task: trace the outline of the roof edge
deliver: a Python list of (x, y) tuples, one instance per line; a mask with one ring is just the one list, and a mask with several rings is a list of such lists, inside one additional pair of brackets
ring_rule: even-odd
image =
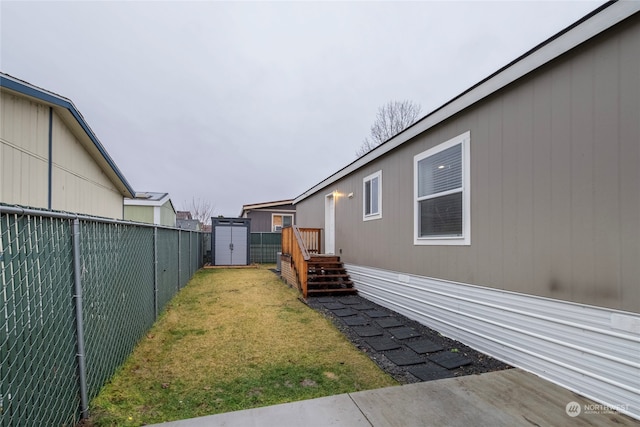
[(282, 205), (293, 204), (294, 199), (285, 199), (287, 200), (282, 200), (270, 202), (266, 202), (250, 204), (243, 205), (240, 215), (241, 217), (245, 211), (252, 209), (258, 209), (262, 208), (280, 206)]
[[(173, 207), (173, 203), (171, 200), (169, 193), (163, 193), (163, 197), (157, 200), (153, 200), (142, 198), (124, 198), (124, 206), (160, 206), (164, 205), (168, 201), (170, 201), (172, 206), (175, 212), (175, 207)], [(145, 194), (143, 193), (136, 193), (139, 194)]]

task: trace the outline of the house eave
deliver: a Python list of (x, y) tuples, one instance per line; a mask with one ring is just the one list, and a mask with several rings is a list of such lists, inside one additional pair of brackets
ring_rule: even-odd
[(285, 200), (275, 201), (271, 202), (267, 202), (252, 204), (243, 205), (241, 210), (240, 217), (252, 210), (259, 209), (269, 208), (274, 207), (286, 205), (293, 204), (293, 199), (287, 199)]
[[(168, 201), (170, 201), (170, 196), (167, 192), (161, 199), (157, 200), (153, 200), (138, 198), (124, 198), (124, 206), (162, 206)], [(175, 208), (173, 207), (173, 203), (171, 202), (172, 207), (175, 213)], [(136, 194), (141, 194), (140, 192)]]

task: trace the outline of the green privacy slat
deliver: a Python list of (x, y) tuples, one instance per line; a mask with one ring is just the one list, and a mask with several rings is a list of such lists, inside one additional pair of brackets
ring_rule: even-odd
[(251, 234), (251, 262), (256, 263), (276, 263), (277, 253), (281, 251), (281, 233), (271, 232), (255, 232)]
[(42, 217), (3, 215), (0, 220), (0, 250), (4, 255), (0, 264), (0, 283), (3, 292), (0, 321), (0, 426), (39, 425), (72, 425), (75, 420), (78, 405), (73, 323), (71, 316), (71, 294), (67, 285), (71, 279), (70, 236), (67, 222), (59, 220), (53, 221)]
[[(73, 286), (73, 253), (71, 219), (51, 218), (44, 211), (41, 216), (8, 214), (0, 214), (0, 427), (31, 425), (75, 425), (80, 417), (80, 405)], [(94, 397), (155, 321), (154, 304), (154, 268), (153, 227), (124, 223), (95, 222), (82, 219), (80, 226), (80, 256), (87, 384), (89, 398)], [(202, 233), (185, 233), (180, 237), (175, 229), (158, 229), (158, 279), (159, 307), (160, 311), (202, 264)], [(178, 270), (179, 261), (183, 269)]]

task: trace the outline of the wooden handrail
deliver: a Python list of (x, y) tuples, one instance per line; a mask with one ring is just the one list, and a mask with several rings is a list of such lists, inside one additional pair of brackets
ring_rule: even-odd
[(320, 241), (321, 229), (307, 228), (299, 228), (295, 225), (283, 228), (282, 233), (282, 253), (291, 256), (292, 266), (296, 274), (299, 288), (302, 293), (304, 298), (307, 298), (307, 284), (308, 262), (311, 257), (310, 253), (320, 253), (321, 245)]
[(300, 230), (297, 226), (293, 225), (292, 227), (294, 235), (296, 239), (297, 243), (302, 255), (304, 260), (307, 261), (310, 259), (310, 256), (305, 244), (305, 243), (300, 232)]

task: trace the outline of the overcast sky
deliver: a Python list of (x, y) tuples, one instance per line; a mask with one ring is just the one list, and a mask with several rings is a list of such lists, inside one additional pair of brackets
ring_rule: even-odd
[(391, 100), (410, 100), (421, 105), (424, 115), (599, 6), (603, 1), (343, 2), (55, 2), (0, 1), (0, 71), (71, 99), (135, 191), (169, 192), (177, 209), (187, 208), (193, 198), (208, 201), (215, 207), (215, 215), (238, 216), (243, 204), (294, 198), (355, 159), (355, 152), (369, 132), (379, 106)]

